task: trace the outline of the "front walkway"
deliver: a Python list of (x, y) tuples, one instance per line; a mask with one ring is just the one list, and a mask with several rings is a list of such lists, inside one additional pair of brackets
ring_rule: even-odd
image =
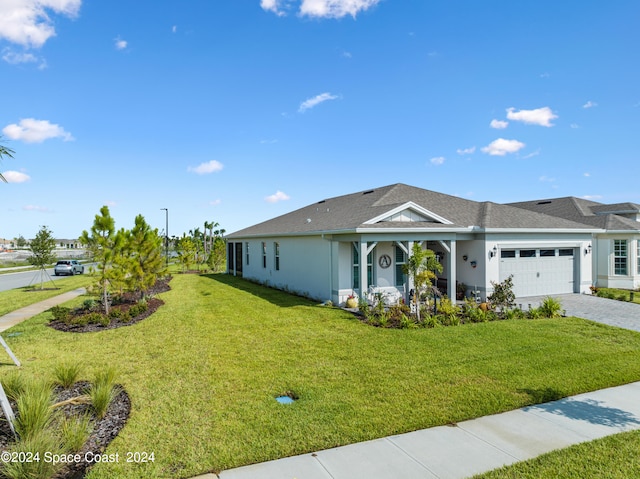
[[(640, 305), (633, 303), (608, 299), (586, 294), (566, 294), (562, 295), (553, 295), (554, 298), (560, 301), (567, 316), (574, 316), (598, 322), (609, 325), (636, 331), (640, 331)], [(516, 298), (516, 304), (523, 304), (523, 309), (527, 310), (529, 304), (536, 308), (547, 296)]]
[(0, 317), (0, 333), (19, 323), (33, 316), (41, 313), (55, 306), (75, 298), (76, 297), (86, 293), (85, 288), (81, 288), (38, 302), (12, 312)]

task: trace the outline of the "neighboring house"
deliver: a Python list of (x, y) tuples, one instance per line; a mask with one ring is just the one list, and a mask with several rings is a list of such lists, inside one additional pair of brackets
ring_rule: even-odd
[(605, 204), (573, 197), (566, 197), (515, 203), (511, 203), (512, 206), (567, 219), (597, 228), (602, 231), (596, 233), (593, 248), (593, 284), (600, 287), (631, 289), (640, 288), (640, 205), (633, 203)]
[(412, 287), (402, 269), (415, 241), (436, 252), (444, 268), (438, 279), (438, 287), (455, 299), (457, 281), (466, 284), (467, 293), (477, 290), (483, 299), (492, 292), (491, 282), (499, 282), (513, 274), (515, 295), (524, 296), (564, 293), (587, 293), (592, 283), (592, 266), (591, 253), (593, 234), (601, 232), (600, 228), (554, 216), (489, 202), (477, 202), (401, 184), (387, 186), (327, 199), (229, 235), (227, 257), (228, 273), (321, 300), (330, 300), (341, 305), (351, 293), (363, 296), (376, 291), (407, 299)]

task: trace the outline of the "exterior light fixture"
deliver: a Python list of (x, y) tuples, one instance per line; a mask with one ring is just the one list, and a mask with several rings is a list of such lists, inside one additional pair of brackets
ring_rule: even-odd
[(496, 256), (498, 251), (497, 246), (494, 245), (493, 249), (489, 252), (490, 259)]
[(592, 250), (592, 247), (590, 243), (585, 250), (585, 255), (588, 254), (590, 254)]

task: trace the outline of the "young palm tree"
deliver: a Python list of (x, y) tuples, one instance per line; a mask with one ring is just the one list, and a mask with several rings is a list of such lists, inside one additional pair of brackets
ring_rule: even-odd
[[(11, 149), (0, 144), (0, 160), (4, 157), (13, 158), (13, 154), (16, 153)], [(7, 182), (6, 178), (0, 173), (0, 181)]]

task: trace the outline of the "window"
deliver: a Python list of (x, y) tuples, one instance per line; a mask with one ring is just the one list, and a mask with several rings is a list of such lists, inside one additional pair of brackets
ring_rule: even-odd
[(566, 257), (570, 257), (574, 256), (574, 249), (570, 248), (566, 248), (564, 249), (560, 249), (559, 252), (559, 256)]
[(360, 287), (359, 261), (359, 252), (356, 244), (352, 244), (352, 254), (353, 258), (352, 265), (352, 289), (359, 289)]
[(627, 264), (627, 240), (614, 240), (614, 275), (628, 275)]
[(249, 260), (250, 256), (249, 251), (249, 242), (247, 242), (245, 243), (246, 259), (246, 265), (248, 266), (250, 262)]
[(520, 258), (535, 258), (536, 256), (536, 250), (534, 249), (530, 249), (532, 250), (520, 250)]
[(264, 242), (262, 242), (262, 258), (263, 268), (266, 268), (267, 258), (266, 247), (266, 243)]
[(554, 257), (555, 255), (555, 249), (541, 249), (540, 252), (540, 257)]
[(280, 253), (279, 244), (278, 242), (274, 242), (274, 260), (275, 270), (278, 271), (280, 270)]
[(406, 282), (406, 276), (403, 269), (406, 261), (406, 254), (403, 249), (396, 245), (395, 248), (395, 286), (403, 286)]
[(515, 258), (516, 256), (516, 251), (514, 250), (501, 250), (501, 258)]

